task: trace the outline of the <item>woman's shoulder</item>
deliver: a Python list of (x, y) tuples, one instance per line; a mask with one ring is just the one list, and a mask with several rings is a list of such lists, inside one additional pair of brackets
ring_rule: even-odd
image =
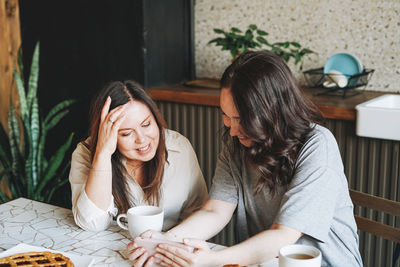
[(89, 147), (90, 137), (84, 140), (79, 142), (76, 147), (72, 154), (73, 158), (76, 157), (85, 157), (85, 158), (90, 155), (90, 151)]
[(311, 130), (308, 140), (307, 138), (307, 142), (322, 144), (320, 143), (326, 143), (327, 145), (334, 144), (336, 145), (337, 144), (336, 140), (334, 136), (330, 130), (323, 126), (318, 124), (314, 124), (313, 127), (312, 132)]
[(299, 153), (298, 159), (298, 163), (302, 162), (306, 162), (311, 159), (314, 162), (319, 162), (319, 164), (328, 165), (333, 162), (337, 162), (341, 161), (341, 158), (338, 145), (336, 139), (330, 130), (320, 125), (315, 124), (312, 131), (310, 133), (309, 137), (303, 146)]
[(173, 130), (167, 129), (164, 130), (165, 140), (167, 150), (171, 151), (169, 150), (180, 152), (184, 150), (187, 150), (188, 147), (191, 147), (190, 141), (184, 136), (178, 132)]

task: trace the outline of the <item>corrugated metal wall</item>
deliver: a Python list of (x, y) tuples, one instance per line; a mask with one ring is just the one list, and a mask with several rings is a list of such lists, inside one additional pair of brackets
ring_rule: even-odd
[[(400, 142), (378, 139), (359, 137), (355, 135), (355, 123), (351, 121), (327, 120), (326, 125), (336, 137), (345, 167), (345, 172), (351, 188), (367, 193), (393, 200), (400, 201)], [(392, 266), (393, 253), (395, 244), (393, 242), (365, 233), (360, 233), (360, 250), (366, 267)], [(356, 207), (355, 212), (364, 216), (396, 227), (400, 227), (400, 219), (389, 215), (364, 208)], [(397, 262), (396, 266), (400, 267), (400, 262)]]
[[(330, 129), (337, 139), (345, 167), (345, 171), (348, 178), (350, 187), (364, 192), (394, 200), (400, 201), (400, 157), (399, 153), (400, 147), (400, 142), (359, 137), (355, 135), (355, 123), (351, 121), (327, 120), (325, 126)], [(216, 163), (216, 159), (221, 147), (221, 135), (222, 122), (219, 108), (215, 107), (166, 102), (159, 101), (157, 103), (168, 124), (169, 128), (180, 132), (190, 140), (197, 154), (207, 185), (210, 186)], [(394, 243), (365, 233), (360, 233), (360, 250), (366, 267), (392, 266), (392, 258), (394, 247)], [(356, 207), (356, 214), (366, 214), (372, 218), (400, 228), (400, 220), (388, 215)], [(223, 231), (211, 241), (226, 245), (234, 244), (233, 231), (233, 221)], [(400, 262), (395, 266), (400, 267)]]

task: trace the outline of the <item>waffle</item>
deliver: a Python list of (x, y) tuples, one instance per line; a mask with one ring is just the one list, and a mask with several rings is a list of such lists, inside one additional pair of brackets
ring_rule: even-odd
[(74, 265), (69, 258), (59, 253), (54, 253), (46, 251), (44, 252), (33, 252), (19, 253), (8, 257), (0, 258), (0, 267), (40, 267), (73, 267)]

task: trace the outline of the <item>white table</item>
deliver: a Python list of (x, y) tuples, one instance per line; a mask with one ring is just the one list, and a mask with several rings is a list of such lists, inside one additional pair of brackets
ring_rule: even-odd
[[(94, 266), (132, 266), (125, 256), (125, 250), (126, 246), (130, 241), (128, 232), (121, 229), (116, 225), (111, 226), (108, 230), (97, 232), (84, 231), (75, 224), (71, 210), (23, 198), (20, 198), (0, 205), (0, 252), (4, 251), (21, 243), (48, 248), (49, 249), (72, 253), (80, 255), (87, 255), (95, 257)], [(274, 260), (259, 266), (272, 267), (278, 266), (276, 258)], [(214, 244), (210, 244), (212, 250), (217, 250), (224, 247)]]

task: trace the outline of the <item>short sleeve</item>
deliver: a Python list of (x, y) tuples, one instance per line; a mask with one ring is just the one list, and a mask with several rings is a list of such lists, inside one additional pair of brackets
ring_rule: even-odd
[(275, 220), (275, 223), (281, 224), (295, 229), (322, 242), (327, 241), (339, 195), (344, 189), (344, 185), (345, 177), (341, 167), (342, 163), (335, 140), (322, 135), (315, 138), (311, 138), (300, 153), (296, 166), (294, 177), (282, 199), (280, 210)]
[(280, 210), (275, 222), (290, 227), (323, 242), (327, 240), (335, 208), (339, 189), (336, 181), (338, 176), (333, 170), (321, 167), (314, 169), (313, 175), (309, 175), (306, 181), (297, 181), (293, 183), (283, 197)]
[(212, 182), (212, 184), (209, 195), (209, 199), (212, 199), (224, 201), (236, 204), (238, 203), (238, 186), (235, 182), (234, 175), (239, 175), (236, 172), (236, 168), (227, 148), (225, 147), (219, 154), (215, 172)]

